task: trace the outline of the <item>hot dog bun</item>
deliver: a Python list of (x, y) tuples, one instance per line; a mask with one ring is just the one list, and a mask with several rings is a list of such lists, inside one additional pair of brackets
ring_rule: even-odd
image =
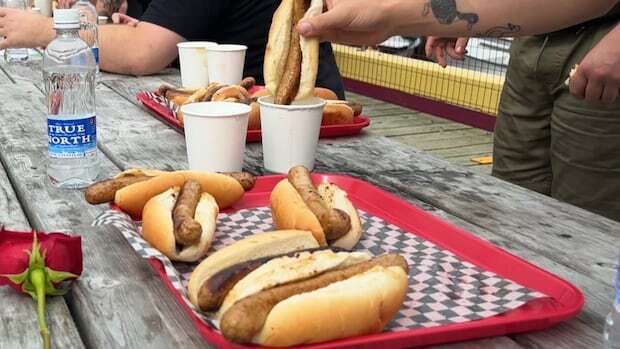
[(236, 264), (268, 256), (278, 255), (300, 250), (316, 248), (320, 246), (309, 231), (292, 230), (261, 233), (251, 236), (217, 251), (201, 262), (194, 270), (191, 275), (188, 286), (188, 292), (190, 300), (194, 305), (201, 307), (198, 298), (200, 289), (209, 278), (220, 271)]
[(251, 341), (261, 345), (278, 347), (291, 346), (308, 343), (314, 343), (343, 338), (381, 332), (393, 318), (403, 304), (407, 289), (407, 273), (398, 266), (386, 267), (377, 267), (350, 278), (313, 291), (297, 295), (280, 302), (272, 309), (259, 333)]
[[(301, 49), (301, 60), (295, 63), (300, 70), (299, 76), (295, 77), (299, 82), (293, 101), (305, 99), (311, 97), (314, 90), (318, 68), (319, 52), (319, 38), (310, 38), (300, 37), (295, 28), (297, 23), (294, 18), (295, 2), (300, 0), (283, 0), (273, 16), (264, 61), (264, 76), (267, 90), (275, 97), (283, 79), (283, 74), (288, 73), (286, 67), (290, 52), (297, 49)], [(323, 11), (323, 0), (311, 0), (310, 5), (303, 15), (303, 20), (316, 16)], [(298, 42), (299, 48), (291, 47)], [(298, 40), (292, 36), (298, 36)]]
[(306, 343), (312, 343), (382, 331), (403, 304), (408, 284), (408, 265), (404, 258), (393, 253), (373, 258), (366, 252), (336, 252), (329, 250), (304, 251), (291, 255), (276, 257), (268, 261), (261, 261), (260, 265), (234, 282), (234, 286), (229, 290), (216, 316), (220, 321), (220, 328), (224, 336), (231, 341), (242, 343), (250, 342), (270, 346), (291, 346)]
[(314, 96), (317, 97), (321, 98), (325, 100), (337, 100), (339, 99), (335, 92), (329, 89), (320, 87), (315, 87), (314, 92)]
[(239, 182), (232, 178), (222, 174), (198, 171), (188, 171), (183, 171), (167, 172), (145, 181), (133, 184), (118, 190), (115, 195), (114, 202), (124, 211), (135, 217), (139, 217), (147, 201), (153, 197), (173, 187), (181, 187), (189, 178), (200, 183), (203, 191), (212, 195), (217, 203), (220, 209), (228, 207), (240, 200), (244, 193), (244, 189)]
[(173, 187), (151, 198), (145, 205), (142, 213), (143, 227), (142, 232), (143, 238), (155, 248), (172, 260), (176, 261), (191, 262), (196, 261), (206, 255), (215, 234), (217, 216), (219, 212), (219, 208), (213, 196), (205, 192), (202, 193), (196, 207), (194, 218), (202, 226), (202, 232), (198, 244), (187, 246), (180, 246), (175, 242), (174, 228), (172, 216), (172, 211), (175, 205), (180, 189), (179, 187)]
[(249, 117), (248, 125), (248, 129), (251, 130), (256, 130), (261, 129), (260, 107), (258, 102), (252, 102), (250, 105), (251, 109)]
[(354, 120), (354, 113), (353, 109), (349, 106), (345, 104), (333, 104), (329, 103), (325, 105), (323, 112), (322, 125), (352, 124)]
[[(314, 96), (326, 100), (335, 101), (339, 99), (336, 93), (329, 89), (320, 87), (315, 87), (314, 92)], [(272, 96), (268, 89), (261, 89), (251, 94), (251, 98), (257, 99), (257, 98), (265, 96)], [(347, 101), (341, 101), (345, 103)]]
[[(318, 219), (308, 207), (301, 196), (289, 181), (288, 179), (283, 179), (274, 188), (271, 194), (271, 210), (275, 226), (279, 229), (295, 229), (311, 231), (321, 246), (327, 246), (327, 241), (322, 227)], [(318, 186), (317, 189), (325, 201), (329, 208), (336, 208), (341, 210), (349, 215), (351, 223), (351, 228), (348, 233), (333, 242), (329, 245), (348, 249), (352, 249), (362, 236), (362, 225), (357, 211), (348, 198), (346, 192), (333, 184), (323, 183)]]

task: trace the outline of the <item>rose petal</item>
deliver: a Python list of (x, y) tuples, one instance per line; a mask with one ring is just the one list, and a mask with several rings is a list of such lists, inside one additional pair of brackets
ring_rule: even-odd
[[(47, 267), (54, 270), (70, 272), (77, 275), (81, 275), (83, 266), (81, 242), (81, 236), (71, 236), (61, 233), (37, 233), (42, 253), (44, 253)], [(29, 256), (28, 252), (32, 249), (33, 236), (33, 232), (19, 232), (4, 230), (0, 230), (0, 257), (0, 275), (13, 274), (17, 274), (21, 273), (28, 268)], [(22, 290), (20, 286), (13, 283), (5, 277), (0, 276), (0, 285), (9, 285), (19, 291)]]

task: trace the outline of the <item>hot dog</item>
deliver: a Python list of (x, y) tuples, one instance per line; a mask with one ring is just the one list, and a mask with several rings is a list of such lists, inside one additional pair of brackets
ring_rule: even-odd
[[(245, 249), (236, 246), (245, 244), (242, 240), (215, 253), (227, 253), (228, 261), (238, 259), (242, 260), (223, 269), (207, 278), (202, 277), (203, 271), (216, 267), (221, 259), (213, 260), (209, 257), (203, 261), (208, 267), (199, 267), (191, 274), (189, 291), (190, 299), (204, 311), (217, 311), (222, 333), (229, 340), (241, 343), (251, 342), (271, 346), (285, 346), (317, 342), (381, 331), (402, 305), (406, 293), (408, 266), (403, 257), (393, 254), (373, 257), (367, 253), (359, 252), (333, 251), (329, 249), (314, 249), (301, 251), (302, 247), (284, 254), (276, 254), (269, 247), (270, 241), (262, 239), (262, 233), (252, 237), (252, 244), (264, 247), (270, 255), (244, 261)], [(210, 302), (205, 309), (205, 302), (199, 302), (205, 294), (198, 294), (191, 281), (203, 283), (199, 290), (211, 287), (223, 301)], [(266, 233), (264, 237), (272, 237), (274, 233)]]
[(298, 229), (312, 231), (319, 244), (323, 246), (335, 246), (350, 249), (361, 239), (362, 230), (361, 223), (357, 211), (349, 200), (345, 192), (333, 184), (323, 183), (315, 187), (308, 170), (302, 166), (292, 168), (289, 172), (288, 178), (281, 181), (275, 186), (271, 194), (271, 209), (274, 222), (278, 229)]
[(173, 187), (151, 198), (145, 205), (142, 214), (142, 237), (155, 248), (172, 260), (187, 262), (193, 262), (203, 257), (207, 252), (215, 233), (217, 216), (220, 210), (214, 198), (208, 193), (202, 191), (198, 181), (188, 180), (180, 187)]
[(319, 43), (317, 39), (301, 37), (295, 28), (299, 20), (320, 14), (323, 9), (323, 0), (283, 0), (274, 14), (267, 44), (264, 62), (264, 75), (267, 90), (274, 96), (274, 102), (278, 104), (289, 104), (294, 101), (311, 97), (314, 89), (318, 67), (318, 59)]
[(191, 302), (205, 310), (214, 310), (204, 304), (212, 304), (213, 300), (203, 298), (199, 300), (199, 293), (204, 284), (216, 274), (221, 271), (236, 264), (265, 257), (306, 249), (318, 248), (319, 245), (311, 233), (307, 231), (293, 230), (280, 231), (270, 232), (253, 235), (228, 247), (219, 250), (211, 255), (200, 263), (192, 273), (188, 286), (189, 295)]
[(184, 184), (181, 189), (174, 207), (172, 214), (174, 226), (174, 234), (177, 243), (184, 246), (195, 244), (200, 238), (202, 231), (201, 225), (194, 218), (197, 205), (201, 196), (201, 188), (199, 183), (193, 180), (187, 180)]
[(297, 191), (313, 214), (317, 217), (325, 235), (325, 238), (329, 241), (334, 240), (346, 234), (351, 228), (351, 222), (349, 217), (346, 212), (336, 208), (329, 208), (327, 204), (314, 185), (310, 176), (309, 170), (302, 166), (298, 166), (291, 169), (288, 174), (288, 180)]
[(170, 172), (154, 170), (132, 169), (123, 172), (111, 179), (93, 184), (85, 192), (85, 199), (92, 204), (100, 204), (112, 201), (124, 211), (135, 217), (139, 217), (146, 202), (154, 196), (176, 186), (181, 187), (189, 179), (197, 181), (200, 185), (203, 191), (210, 193), (216, 200), (222, 209), (236, 203), (243, 195), (246, 190), (251, 190), (256, 180), (250, 173), (230, 173), (224, 174), (196, 171), (174, 171)]

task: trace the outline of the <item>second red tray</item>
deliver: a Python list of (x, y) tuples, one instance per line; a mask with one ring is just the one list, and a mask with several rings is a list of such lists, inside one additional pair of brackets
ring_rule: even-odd
[[(165, 105), (160, 101), (155, 98), (155, 94), (150, 92), (141, 92), (137, 94), (137, 98), (154, 116), (173, 127), (179, 132), (184, 133), (183, 127), (175, 117), (169, 107)], [(320, 138), (329, 138), (354, 135), (360, 133), (362, 129), (370, 125), (370, 119), (365, 116), (356, 116), (352, 124), (332, 125), (325, 125), (321, 126), (320, 134)], [(260, 142), (262, 139), (261, 130), (248, 130), (246, 138), (246, 142)]]

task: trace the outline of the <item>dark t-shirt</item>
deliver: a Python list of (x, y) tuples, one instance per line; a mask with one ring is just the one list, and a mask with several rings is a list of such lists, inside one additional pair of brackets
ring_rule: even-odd
[(127, 14), (128, 15), (135, 18), (140, 18), (148, 7), (151, 2), (151, 0), (128, 0), (127, 5), (128, 3)]
[[(140, 20), (155, 24), (175, 32), (189, 41), (212, 41), (222, 44), (242, 44), (248, 46), (245, 61), (244, 76), (254, 76), (259, 84), (264, 84), (263, 75), (263, 63), (266, 44), (273, 14), (281, 1), (279, 0), (153, 0)], [(320, 47), (320, 53), (319, 68), (316, 85), (328, 88), (337, 93), (340, 98), (344, 100), (344, 91), (340, 74), (336, 65), (330, 43), (323, 43)]]

